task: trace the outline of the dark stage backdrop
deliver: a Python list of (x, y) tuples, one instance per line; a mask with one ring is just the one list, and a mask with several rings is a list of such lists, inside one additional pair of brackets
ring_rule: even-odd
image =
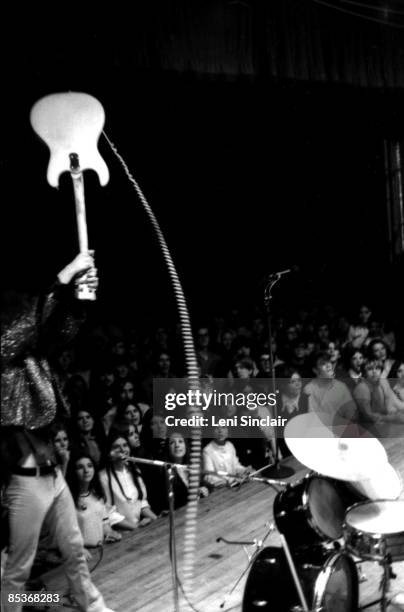
[[(82, 29), (71, 49), (68, 44), (68, 28), (45, 35), (43, 25), (38, 40), (34, 29), (25, 39), (20, 32), (13, 40), (8, 68), (9, 87), (1, 102), (3, 121), (1, 159), (4, 193), (2, 212), (3, 285), (36, 285), (47, 282), (77, 250), (73, 197), (69, 176), (64, 177), (57, 192), (45, 180), (48, 152), (29, 126), (29, 110), (36, 100), (45, 94), (68, 90), (83, 91), (97, 96), (106, 110), (106, 130), (138, 180), (160, 222), (177, 265), (195, 319), (219, 308), (262, 306), (263, 279), (268, 272), (299, 264), (300, 275), (285, 282), (278, 295), (278, 308), (294, 307), (298, 301), (331, 301), (344, 306), (358, 299), (391, 295), (400, 277), (398, 266), (389, 267), (385, 205), (383, 139), (403, 139), (404, 99), (402, 89), (373, 88), (268, 78), (261, 74), (256, 78), (207, 78), (188, 71), (183, 74), (132, 65), (127, 59), (132, 46), (127, 24), (121, 41), (118, 30), (109, 33), (104, 24), (103, 32)], [(121, 167), (103, 139), (99, 146), (112, 176), (107, 187), (101, 188), (90, 172), (85, 178), (91, 247), (95, 248), (101, 279), (99, 310), (124, 319), (139, 314), (162, 321), (171, 318), (175, 308), (167, 274), (149, 223)]]

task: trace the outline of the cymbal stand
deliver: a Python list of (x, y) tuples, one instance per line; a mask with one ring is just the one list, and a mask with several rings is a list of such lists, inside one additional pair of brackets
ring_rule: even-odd
[(392, 563), (390, 554), (388, 554), (379, 560), (380, 565), (383, 569), (383, 573), (380, 584), (379, 588), (381, 589), (381, 597), (376, 600), (371, 602), (360, 608), (361, 611), (366, 609), (380, 602), (380, 608), (381, 612), (386, 612), (390, 602), (387, 596), (389, 590), (391, 578), (392, 579), (396, 578), (396, 575), (393, 571), (392, 567)]
[[(248, 561), (247, 565), (230, 590), (225, 596), (223, 602), (219, 605), (222, 610), (225, 606), (227, 598), (230, 597), (237, 587), (252, 565), (260, 551), (264, 548), (264, 543), (269, 536), (275, 529), (274, 523), (266, 523), (268, 530), (262, 539), (255, 539), (251, 541), (235, 541), (220, 537), (216, 538), (216, 542), (223, 542), (230, 545), (238, 545), (243, 546), (243, 549), (247, 557)], [(255, 546), (255, 550), (250, 554), (247, 549), (247, 546)]]

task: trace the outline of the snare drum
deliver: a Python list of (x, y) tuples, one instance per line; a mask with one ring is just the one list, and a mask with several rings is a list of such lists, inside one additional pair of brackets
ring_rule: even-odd
[(361, 559), (380, 561), (389, 555), (391, 562), (404, 560), (404, 501), (380, 500), (382, 501), (361, 502), (350, 508), (346, 514), (343, 530), (346, 549)]
[(342, 527), (347, 507), (358, 501), (359, 496), (348, 502), (342, 497), (340, 484), (329, 478), (316, 475), (309, 475), (296, 483), (288, 486), (276, 496), (274, 503), (274, 518), (278, 529), (286, 538), (291, 547), (311, 546), (327, 541), (333, 541), (342, 537)]
[[(351, 557), (342, 552), (334, 552), (330, 554), (324, 553), (317, 558), (312, 558), (310, 562), (297, 562), (296, 567), (306, 599), (310, 609), (331, 612), (358, 612), (358, 579), (356, 566)], [(274, 547), (267, 547), (260, 552), (253, 563), (245, 585), (243, 600), (242, 612), (290, 612), (295, 606), (299, 606), (300, 602), (283, 549)]]

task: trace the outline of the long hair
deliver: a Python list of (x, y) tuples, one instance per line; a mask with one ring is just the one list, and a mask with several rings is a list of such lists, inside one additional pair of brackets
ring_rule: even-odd
[(94, 437), (100, 449), (105, 445), (105, 433), (101, 423), (100, 419), (93, 409), (88, 406), (82, 407), (73, 411), (72, 418), (70, 425), (69, 437), (72, 442), (77, 442), (81, 440), (83, 435), (78, 426), (77, 420), (79, 412), (85, 412), (89, 414), (93, 420), (93, 427), (90, 434)]
[[(129, 444), (126, 434), (113, 430), (107, 440), (106, 451), (106, 455), (104, 459), (105, 468), (108, 480), (108, 486), (112, 503), (114, 506), (115, 500), (112, 485), (112, 478), (116, 481), (123, 496), (128, 502), (129, 500), (125, 493), (118, 475), (115, 469), (112, 461), (109, 455), (112, 445), (117, 439), (122, 438)], [(131, 474), (138, 493), (138, 500), (143, 500), (144, 496), (140, 483), (141, 475), (140, 471), (134, 463), (128, 463), (127, 468)]]
[(92, 458), (87, 453), (78, 453), (70, 460), (68, 470), (66, 476), (66, 480), (70, 489), (75, 504), (77, 508), (80, 492), (80, 485), (76, 471), (76, 465), (79, 460), (84, 458), (90, 460), (94, 469), (94, 476), (89, 486), (89, 492), (93, 494), (97, 498), (105, 502), (106, 502), (106, 497), (99, 479), (98, 470)]
[(190, 463), (190, 456), (189, 447), (186, 439), (182, 432), (177, 430), (178, 431), (172, 431), (168, 437), (166, 441), (166, 457), (167, 461), (171, 462), (178, 463), (171, 455), (170, 450), (170, 442), (171, 438), (175, 435), (179, 435), (183, 438), (185, 445), (185, 454), (183, 458), (183, 465)]
[(143, 416), (142, 411), (136, 402), (131, 400), (127, 401), (120, 401), (118, 404), (117, 411), (115, 419), (115, 423), (119, 425), (123, 423), (126, 423), (125, 418), (125, 412), (128, 406), (133, 406), (139, 414), (139, 425), (141, 425), (143, 420)]

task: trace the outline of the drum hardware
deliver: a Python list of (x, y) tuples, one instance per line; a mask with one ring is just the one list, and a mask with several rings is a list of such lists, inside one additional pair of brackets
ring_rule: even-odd
[(365, 582), (367, 582), (368, 579), (366, 575), (363, 571), (362, 565), (363, 561), (362, 559), (354, 559), (354, 561), (357, 567), (358, 575), (358, 580), (359, 584), (361, 584)]
[(282, 490), (283, 487), (291, 486), (289, 482), (276, 480), (263, 477), (258, 477), (254, 475), (256, 473), (252, 474), (248, 475), (248, 480), (250, 481), (261, 482), (270, 486), (278, 493)]
[(404, 501), (396, 500), (363, 501), (355, 504), (347, 511), (343, 528), (346, 549), (360, 559), (377, 562), (383, 569), (382, 579), (379, 588), (381, 592), (381, 597), (363, 607), (362, 610), (379, 603), (381, 611), (385, 612), (389, 603), (388, 596), (390, 581), (396, 577), (392, 568), (392, 562), (404, 560)]
[(229, 540), (225, 538), (219, 536), (216, 540), (217, 543), (222, 542), (229, 545), (236, 545), (243, 546), (243, 549), (246, 554), (248, 561), (250, 561), (252, 556), (248, 551), (246, 547), (249, 546), (254, 546), (258, 548), (259, 549), (261, 549), (263, 545), (263, 540), (259, 540), (255, 539), (251, 541), (237, 541)]
[(301, 603), (301, 608), (302, 612), (309, 612), (308, 605), (304, 594), (300, 580), (298, 576), (294, 562), (288, 545), (285, 537), (281, 533), (280, 535), (281, 543), (283, 548), (290, 571)]
[[(250, 478), (255, 479), (258, 481), (261, 481), (256, 478), (257, 476), (269, 468), (273, 467), (275, 465), (271, 463), (271, 464), (266, 465), (256, 470), (250, 474)], [(280, 486), (286, 486), (291, 483), (287, 482), (289, 481), (275, 479), (265, 478), (262, 481), (271, 480), (273, 480), (273, 484), (276, 484)]]
[(332, 610), (337, 610), (341, 612), (358, 612), (358, 587), (356, 566), (351, 557), (344, 551), (323, 551), (322, 560), (315, 558), (313, 563), (306, 563), (306, 567), (302, 566), (298, 558), (294, 557), (294, 564), (299, 582), (305, 597), (306, 606), (300, 601), (286, 556), (285, 547), (265, 547), (255, 559), (246, 582), (243, 601), (242, 612), (324, 612)]
[[(404, 502), (396, 500), (404, 485), (399, 475), (389, 463), (384, 447), (367, 431), (357, 427), (356, 437), (340, 437), (336, 428), (319, 428), (314, 415), (300, 415), (289, 421), (285, 429), (285, 439), (293, 455), (313, 471), (295, 483), (277, 482), (285, 487), (277, 491), (273, 509), (274, 520), (282, 542), (282, 548), (268, 547), (256, 552), (250, 560), (251, 569), (246, 582), (242, 612), (323, 612), (336, 609), (346, 612), (357, 612), (380, 602), (382, 612), (386, 612), (390, 582), (395, 576), (392, 570), (392, 562), (404, 559)], [(368, 580), (361, 570), (365, 559), (378, 562), (383, 569), (380, 599), (363, 607), (359, 606), (359, 583)], [(356, 508), (363, 508), (365, 522), (370, 520), (370, 524), (355, 523)], [(265, 481), (256, 477), (264, 468), (252, 474), (252, 480)], [(365, 512), (375, 508), (374, 516)], [(308, 433), (304, 440), (304, 429)]]
[[(225, 596), (223, 602), (219, 605), (222, 610), (226, 603), (227, 598), (230, 597), (248, 571), (261, 550), (264, 548), (264, 543), (269, 536), (275, 529), (275, 525), (272, 523), (266, 523), (268, 530), (262, 539), (255, 539), (251, 541), (237, 541), (229, 540), (220, 536), (216, 540), (216, 542), (223, 542), (230, 545), (242, 545), (248, 561), (246, 567), (243, 571), (230, 590)], [(246, 546), (253, 546), (257, 547), (251, 555), (247, 550)]]
[(398, 576), (393, 572), (391, 563), (392, 563), (391, 559), (388, 554), (385, 559), (379, 561), (379, 563), (383, 569), (383, 573), (379, 587), (381, 591), (381, 596), (380, 598), (369, 603), (362, 607), (361, 606), (361, 610), (364, 610), (376, 604), (380, 603), (380, 608), (381, 612), (386, 612), (388, 606), (390, 602), (387, 596), (389, 590), (390, 584), (391, 579), (394, 579)]

